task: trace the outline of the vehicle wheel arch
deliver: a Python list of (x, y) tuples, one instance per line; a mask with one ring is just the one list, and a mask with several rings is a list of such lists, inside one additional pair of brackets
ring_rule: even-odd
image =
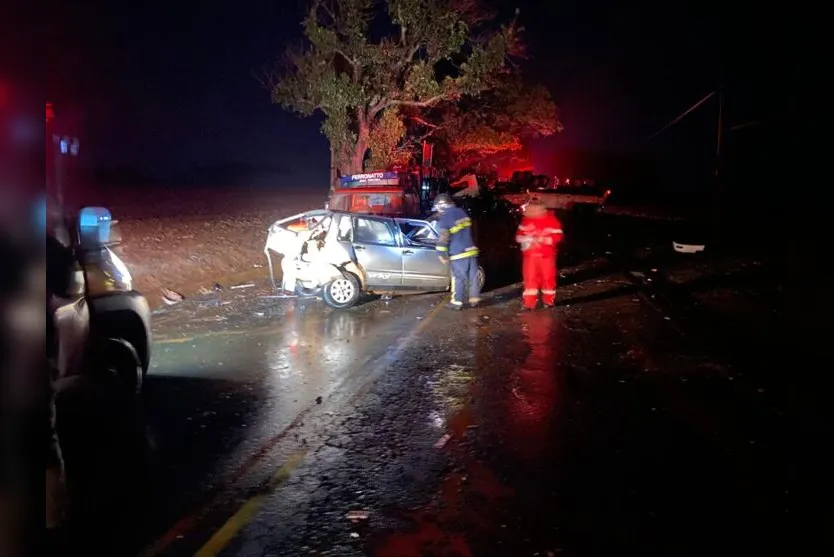
[(140, 394), (143, 386), (145, 373), (137, 350), (129, 341), (120, 337), (106, 337), (99, 340), (96, 347), (94, 363), (97, 367), (95, 372), (118, 379), (120, 392), (128, 396), (136, 396)]
[(365, 291), (367, 283), (367, 278), (365, 273), (363, 269), (356, 263), (351, 261), (339, 269), (343, 274), (347, 272), (353, 275), (358, 280), (360, 285), (361, 291)]
[(133, 347), (139, 359), (143, 376), (147, 373), (150, 359), (150, 340), (142, 318), (136, 313), (128, 309), (101, 312), (95, 315), (92, 325), (95, 335), (100, 338), (123, 340)]

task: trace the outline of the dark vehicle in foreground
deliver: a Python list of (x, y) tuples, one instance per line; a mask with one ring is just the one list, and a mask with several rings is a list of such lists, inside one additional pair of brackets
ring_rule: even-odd
[[(441, 261), (435, 249), (439, 235), (432, 221), (411, 218), (399, 218), (325, 210), (316, 210), (296, 215), (277, 221), (270, 227), (265, 248), (273, 286), (275, 282), (271, 253), (280, 253), (292, 258), (297, 273), (296, 292), (304, 296), (321, 296), (327, 305), (335, 309), (346, 309), (356, 305), (362, 294), (393, 294), (448, 291), (451, 281), (448, 264)], [(485, 284), (485, 272), (479, 269), (479, 283)]]
[(112, 220), (109, 210), (98, 207), (86, 207), (70, 222), (62, 216), (55, 216), (47, 230), (46, 250), (49, 311), (54, 321), (57, 346), (57, 378), (59, 390), (63, 381), (80, 375), (105, 373), (117, 379), (124, 392), (134, 394), (139, 393), (150, 362), (151, 338), (151, 311), (145, 298), (133, 288), (133, 280), (127, 267), (112, 249)]

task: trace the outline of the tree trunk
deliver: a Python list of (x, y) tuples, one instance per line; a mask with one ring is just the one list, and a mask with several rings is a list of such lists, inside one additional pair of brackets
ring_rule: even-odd
[(349, 174), (360, 173), (364, 170), (363, 166), (368, 147), (369, 131), (367, 126), (364, 122), (360, 121), (358, 137), (352, 153), (347, 157), (349, 166), (348, 171)]
[(337, 162), (333, 147), (331, 145), (330, 150), (330, 188), (331, 194), (338, 185), (338, 171)]

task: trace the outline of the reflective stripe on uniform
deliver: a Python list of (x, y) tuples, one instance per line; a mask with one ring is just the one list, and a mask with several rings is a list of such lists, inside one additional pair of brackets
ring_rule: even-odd
[(537, 296), (539, 291), (536, 289), (524, 289), (522, 295), (525, 296)]
[(469, 217), (465, 217), (456, 221), (455, 225), (449, 228), (449, 233), (454, 234), (466, 228), (471, 226), (471, 220)]
[(457, 260), (477, 256), (479, 252), (477, 248), (471, 247), (473, 248), (468, 248), (462, 252), (458, 254), (450, 256), (450, 260)]
[(478, 303), (480, 302), (480, 298), (469, 298), (469, 303), (472, 304)]
[(438, 245), (437, 247), (436, 245), (436, 250), (442, 252), (446, 252), (448, 251), (448, 247), (446, 246), (442, 246)]
[(541, 290), (542, 294), (549, 295), (554, 295), (556, 294), (556, 290)]
[(552, 228), (548, 228), (544, 230), (544, 233), (551, 234), (562, 234), (563, 230), (562, 229)]

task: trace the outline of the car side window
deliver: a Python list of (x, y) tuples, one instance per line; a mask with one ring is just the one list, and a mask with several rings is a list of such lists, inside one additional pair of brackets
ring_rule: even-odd
[(351, 242), (353, 239), (353, 233), (352, 218), (344, 216), (340, 219), (338, 229), (337, 240), (341, 242)]
[(391, 246), (396, 245), (396, 240), (391, 230), (384, 221), (360, 217), (354, 218), (354, 242), (364, 244), (373, 244)]
[(411, 244), (426, 247), (434, 247), (437, 241), (438, 237), (435, 231), (427, 223), (411, 221), (400, 221), (400, 227), (402, 232), (407, 241)]

